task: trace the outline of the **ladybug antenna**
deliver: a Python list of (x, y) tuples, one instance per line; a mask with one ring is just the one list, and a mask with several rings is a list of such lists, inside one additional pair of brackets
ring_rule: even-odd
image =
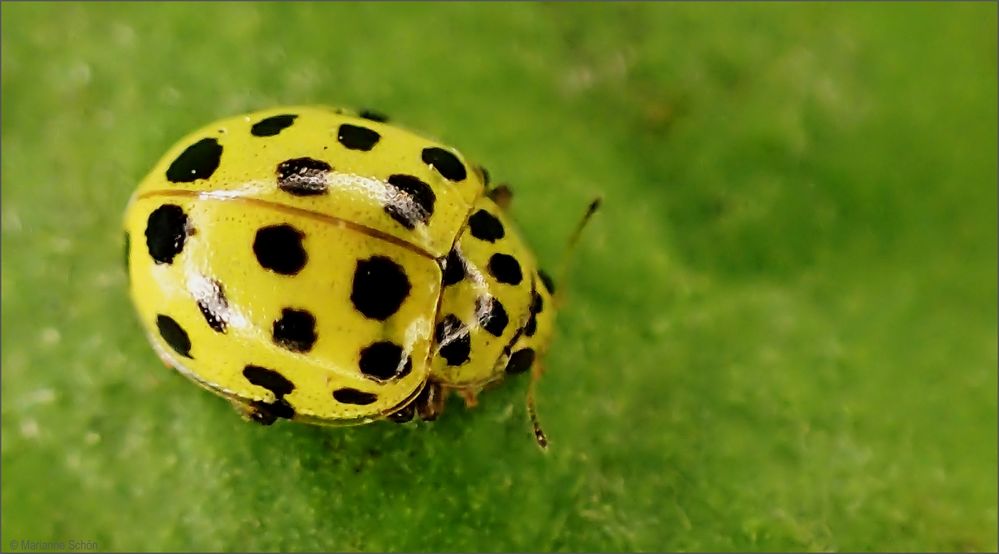
[(535, 399), (535, 385), (540, 377), (542, 371), (539, 365), (535, 365), (532, 369), (532, 378), (529, 385), (527, 397), (527, 408), (536, 442), (541, 449), (546, 451), (548, 446), (548, 439), (541, 426), (537, 414)]
[[(564, 284), (568, 276), (568, 272), (571, 260), (580, 239), (583, 230), (602, 204), (602, 198), (598, 197), (591, 201), (579, 222), (569, 238), (559, 271), (559, 283)], [(527, 395), (527, 408), (536, 442), (542, 450), (546, 451), (549, 443), (547, 436), (541, 427), (537, 413), (535, 398), (535, 387), (543, 372), (543, 368), (538, 362), (532, 366), (530, 382)], [(565, 286), (561, 286), (555, 294), (555, 303), (560, 304)]]
[(563, 284), (567, 281), (572, 258), (578, 245), (582, 232), (602, 204), (603, 198), (598, 196), (591, 201), (568, 240), (558, 272), (559, 279), (557, 283), (559, 287), (555, 295), (557, 304), (562, 304), (562, 296), (566, 288)]

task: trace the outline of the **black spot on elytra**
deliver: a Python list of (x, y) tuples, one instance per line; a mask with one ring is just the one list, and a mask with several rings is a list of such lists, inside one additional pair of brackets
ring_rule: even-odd
[(414, 229), (418, 221), (426, 224), (433, 213), (436, 200), (436, 196), (430, 186), (414, 176), (401, 174), (389, 176), (388, 181), (390, 196), (383, 210), (395, 220), (408, 229)]
[(317, 338), (315, 327), (316, 319), (310, 311), (290, 308), (282, 308), (282, 316), (273, 323), (272, 338), (275, 344), (291, 351), (303, 353), (311, 350)]
[(469, 229), (473, 237), (485, 241), (492, 243), (505, 236), (505, 231), (501, 222), (495, 216), (484, 210), (480, 209), (471, 216), (468, 221)]
[(508, 314), (498, 298), (480, 297), (476, 299), (476, 305), (475, 310), (481, 327), (491, 334), (497, 337), (501, 336), (509, 322)]
[(227, 329), (228, 317), (228, 302), (223, 289), (221, 283), (216, 280), (212, 280), (206, 290), (200, 290), (196, 292), (196, 296), (197, 304), (206, 321), (211, 328), (219, 333), (225, 333)]
[(535, 351), (530, 348), (524, 348), (513, 353), (509, 359), (505, 371), (509, 374), (516, 374), (525, 372), (533, 365), (535, 357)]
[(186, 331), (172, 318), (166, 315), (158, 314), (156, 320), (156, 325), (161, 336), (170, 347), (179, 354), (188, 358), (193, 358), (190, 353), (191, 345), (190, 339)]
[(555, 286), (554, 282), (550, 276), (543, 270), (538, 269), (538, 274), (540, 278), (543, 283), (545, 288), (549, 294), (554, 294), (555, 290)]
[(422, 161), (435, 168), (442, 176), (451, 181), (455, 182), (464, 180), (467, 175), (466, 168), (457, 157), (451, 152), (438, 147), (429, 147), (422, 150)]
[(544, 310), (544, 302), (542, 297), (536, 290), (532, 290), (531, 293), (532, 299), (529, 311), (529, 318), (524, 328), (524, 332), (526, 336), (531, 337), (536, 333), (537, 327), (537, 315)]
[(295, 275), (304, 267), (307, 261), (307, 255), (303, 245), (304, 233), (287, 224), (262, 227), (257, 231), (253, 246), (255, 256), (262, 267), (283, 275)]
[(173, 204), (165, 204), (155, 209), (148, 218), (145, 233), (147, 249), (151, 257), (159, 264), (171, 264), (174, 258), (183, 250), (187, 235), (189, 221), (187, 215), (181, 207)]
[(266, 389), (274, 394), (277, 399), (281, 399), (284, 396), (291, 393), (295, 388), (294, 384), (278, 372), (270, 369), (254, 365), (246, 365), (242, 373), (247, 380), (252, 384)]
[(408, 375), (412, 368), (412, 359), (408, 355), (403, 360), (404, 352), (402, 347), (394, 343), (386, 341), (373, 343), (361, 350), (359, 360), (359, 368), (364, 375), (378, 380), (398, 379)]
[(524, 334), (529, 337), (533, 337), (536, 332), (537, 328), (537, 318), (535, 313), (531, 312), (528, 320), (524, 327)]
[(362, 118), (378, 122), (387, 122), (389, 118), (385, 115), (379, 112), (372, 110), (366, 109), (362, 109), (358, 115)]
[(327, 162), (306, 157), (285, 160), (277, 166), (278, 187), (282, 190), (296, 196), (310, 196), (323, 194), (327, 192), (328, 185), (327, 181), (328, 175), (332, 168)]
[(251, 128), (251, 134), (260, 137), (267, 137), (274, 136), (292, 125), (297, 117), (297, 115), (287, 114), (268, 117), (254, 124)]
[(453, 248), (449, 253), (445, 261), (442, 281), (444, 286), (449, 286), (458, 283), (463, 280), (466, 274), (465, 266), (465, 262), (456, 248)]
[(520, 264), (513, 256), (501, 253), (495, 253), (490, 258), (488, 265), (488, 269), (490, 273), (498, 282), (513, 285), (517, 285), (522, 282), (523, 277)]
[(166, 172), (166, 176), (169, 181), (175, 183), (186, 183), (193, 182), (199, 179), (208, 179), (215, 171), (219, 165), (223, 148), (215, 138), (204, 138), (186, 148), (171, 164)]
[(364, 127), (348, 124), (341, 124), (338, 130), (338, 141), (345, 147), (352, 150), (369, 151), (376, 145), (380, 138), (380, 134), (374, 130)]
[(333, 398), (337, 401), (344, 404), (363, 405), (368, 405), (377, 401), (377, 395), (352, 388), (341, 388), (333, 391)]
[(379, 320), (385, 320), (396, 312), (409, 294), (411, 286), (402, 266), (385, 256), (374, 256), (365, 260), (358, 260), (353, 279), (351, 300), (357, 310), (368, 318)]
[(467, 326), (456, 316), (448, 313), (437, 325), (435, 331), (436, 340), (439, 347), (439, 355), (445, 359), (450, 366), (460, 366), (469, 360), (471, 349), (470, 335)]

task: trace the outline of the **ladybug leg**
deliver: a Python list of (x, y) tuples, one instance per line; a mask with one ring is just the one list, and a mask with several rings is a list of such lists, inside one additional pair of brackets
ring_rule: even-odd
[(408, 404), (387, 416), (390, 421), (397, 423), (406, 423), (410, 421), (417, 415), (424, 421), (434, 421), (444, 409), (446, 391), (440, 384), (431, 381), (427, 383), (419, 395)]
[(458, 389), (457, 392), (464, 400), (467, 408), (474, 408), (478, 404), (477, 397), (477, 391), (470, 389)]
[(486, 196), (499, 206), (503, 211), (508, 211), (512, 200), (513, 194), (511, 188), (506, 184), (500, 184), (486, 192)]
[(531, 368), (531, 375), (532, 383), (540, 379), (543, 375), (545, 371), (545, 367), (540, 358)]
[(259, 409), (252, 404), (233, 398), (229, 398), (229, 403), (240, 416), (246, 421), (252, 421), (259, 424), (267, 426), (272, 424), (277, 419), (273, 415)]
[(408, 404), (402, 408), (392, 413), (387, 416), (389, 420), (395, 423), (406, 423), (412, 420), (415, 414), (415, 401)]
[(417, 414), (423, 421), (434, 421), (443, 412), (446, 398), (445, 389), (437, 382), (429, 381), (423, 390), (413, 403)]
[(290, 419), (294, 418), (294, 411), (288, 403), (283, 399), (279, 399), (272, 403), (268, 403), (260, 401), (250, 401), (234, 398), (228, 398), (229, 402), (244, 420), (251, 421), (258, 424), (266, 426), (272, 425), (279, 418), (283, 418)]

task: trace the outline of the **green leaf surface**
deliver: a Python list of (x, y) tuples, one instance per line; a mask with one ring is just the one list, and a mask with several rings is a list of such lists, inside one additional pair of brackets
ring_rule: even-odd
[[(23, 542), (94, 541), (100, 550), (995, 550), (997, 546), (997, 77), (996, 4), (971, 4), (472, 4), (3, 3), (2, 31), (2, 550), (24, 550)], [(583, 237), (537, 401), (553, 448), (543, 455), (532, 441), (523, 402), (528, 380), (516, 379), (483, 394), (473, 410), (454, 398), (438, 422), (405, 428), (386, 423), (346, 429), (244, 424), (223, 402), (161, 365), (142, 335), (126, 294), (119, 218), (134, 186), (162, 153), (183, 134), (215, 118), (275, 105), (308, 103), (375, 108), (460, 148), (515, 188), (514, 217), (544, 264), (557, 265), (567, 236), (590, 198), (603, 194), (606, 205)]]

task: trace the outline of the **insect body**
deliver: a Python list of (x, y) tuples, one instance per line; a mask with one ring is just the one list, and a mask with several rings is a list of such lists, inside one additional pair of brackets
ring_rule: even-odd
[(125, 237), (132, 299), (153, 346), (165, 363), (229, 400), (251, 419), (268, 425), (278, 418), (325, 424), (361, 423), (387, 417), (396, 421), (436, 417), (449, 390), (471, 395), (509, 373), (523, 373), (536, 366), (550, 339), (554, 320), (551, 280), (545, 275), (495, 199), (507, 190), (489, 187), (487, 173), (452, 149), (374, 118), (324, 107), (286, 107), (220, 120), (192, 134), (173, 147), (142, 182), (125, 211)]

